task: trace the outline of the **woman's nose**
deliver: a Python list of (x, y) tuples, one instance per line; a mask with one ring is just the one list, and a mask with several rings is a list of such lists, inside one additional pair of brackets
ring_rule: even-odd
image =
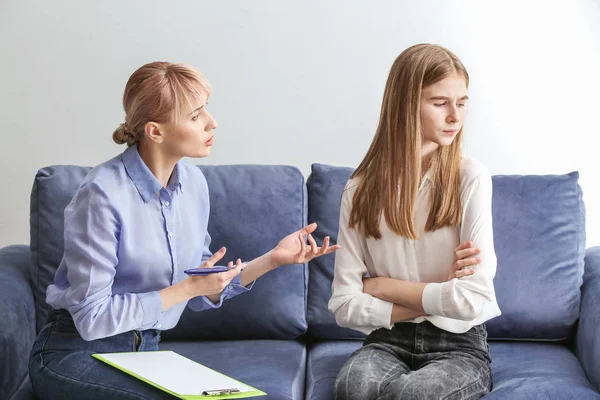
[(212, 131), (218, 127), (218, 124), (216, 120), (212, 115), (213, 114), (209, 114), (210, 116), (210, 120), (208, 126)]

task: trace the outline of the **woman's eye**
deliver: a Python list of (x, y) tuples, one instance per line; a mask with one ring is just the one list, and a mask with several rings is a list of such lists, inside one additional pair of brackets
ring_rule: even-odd
[(433, 106), (440, 107), (445, 105), (445, 103), (441, 103), (439, 104), (433, 104), (435, 105)]
[(467, 104), (463, 103), (459, 103), (458, 105), (459, 107), (463, 107)]
[(197, 121), (197, 120), (199, 116), (200, 115), (194, 115), (196, 116), (192, 117), (192, 121)]

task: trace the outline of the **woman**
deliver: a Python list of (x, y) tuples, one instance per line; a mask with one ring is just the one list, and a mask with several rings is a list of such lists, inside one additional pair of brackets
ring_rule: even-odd
[(490, 173), (476, 160), (461, 157), (461, 143), (469, 80), (466, 69), (457, 57), (447, 49), (436, 45), (420, 44), (406, 49), (394, 62), (386, 84), (379, 125), (369, 150), (347, 184), (342, 196), (338, 242), (342, 247), (336, 255), (334, 278), (329, 306), (339, 324), (368, 334), (363, 346), (345, 363), (335, 382), (335, 398), (340, 399), (477, 399), (492, 389), (492, 383), (485, 321), (500, 315), (493, 286), (496, 264), (493, 242), (491, 205), (492, 183)]
[(30, 358), (29, 371), (34, 390), (41, 399), (113, 399), (172, 398), (167, 394), (91, 357), (92, 353), (157, 350), (161, 331), (176, 325), (186, 305), (196, 311), (219, 307), (223, 301), (251, 289), (252, 282), (267, 272), (285, 264), (304, 263), (313, 258), (335, 251), (339, 246), (328, 246), (328, 238), (318, 247), (311, 235), (317, 224), (312, 224), (286, 237), (271, 251), (245, 264), (239, 258), (229, 271), (202, 276), (187, 276), (184, 270), (197, 267), (213, 267), (225, 254), (225, 247), (213, 254), (209, 251), (210, 237), (208, 233), (209, 199), (207, 181), (199, 169), (182, 161), (183, 157), (205, 157), (210, 154), (217, 123), (206, 108), (211, 88), (200, 72), (186, 65), (157, 62), (141, 66), (128, 80), (123, 99), (126, 119), (113, 134), (114, 142), (129, 145), (123, 153), (91, 170), (65, 210), (64, 254), (53, 284), (47, 288), (47, 302), (53, 309), (35, 344)]

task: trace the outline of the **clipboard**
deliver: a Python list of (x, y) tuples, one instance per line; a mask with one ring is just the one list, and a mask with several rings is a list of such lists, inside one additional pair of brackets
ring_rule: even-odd
[[(184, 400), (219, 399), (231, 399), (246, 398), (266, 395), (266, 393), (227, 376), (172, 351), (150, 351), (146, 352), (133, 352), (92, 354), (93, 357), (143, 381), (176, 397)], [(233, 388), (236, 392), (230, 392)]]

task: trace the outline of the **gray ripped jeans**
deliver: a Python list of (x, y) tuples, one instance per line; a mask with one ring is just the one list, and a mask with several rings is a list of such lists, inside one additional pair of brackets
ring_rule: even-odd
[(381, 328), (371, 333), (366, 339), (362, 347), (354, 352), (342, 368), (335, 382), (334, 395), (336, 400), (450, 399), (478, 399), (492, 390), (491, 359), (487, 342), (487, 334), (485, 325), (478, 325), (463, 334), (451, 333), (436, 327), (428, 321), (420, 323), (398, 323), (390, 330)]

